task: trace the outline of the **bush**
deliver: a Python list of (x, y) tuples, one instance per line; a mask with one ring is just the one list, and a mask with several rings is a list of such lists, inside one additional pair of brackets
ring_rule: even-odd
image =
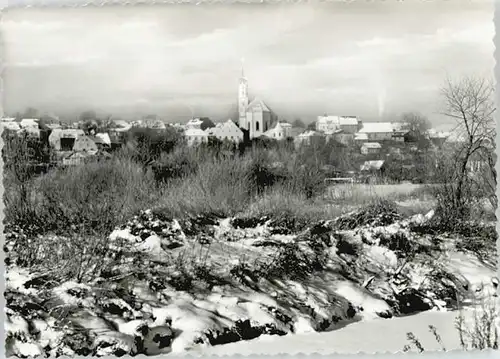
[(132, 154), (132, 159), (140, 163), (145, 164), (158, 159), (162, 153), (168, 153), (174, 150), (175, 147), (181, 143), (182, 137), (180, 133), (174, 128), (168, 128), (164, 130), (159, 130), (148, 128), (133, 127), (128, 133), (125, 141), (128, 146), (133, 149)]
[(170, 179), (180, 178), (188, 176), (196, 172), (198, 168), (200, 161), (197, 157), (197, 154), (193, 151), (184, 147), (175, 149), (172, 153), (163, 153), (157, 162), (152, 167), (157, 182), (166, 182)]
[(115, 160), (104, 163), (95, 162), (73, 167), (56, 169), (38, 178), (31, 183), (31, 192), (25, 204), (31, 209), (22, 216), (16, 207), (19, 203), (13, 202), (7, 202), (6, 216), (9, 221), (23, 227), (30, 226), (32, 222), (39, 223), (41, 232), (50, 231), (61, 233), (75, 231), (76, 228), (84, 233), (93, 233), (97, 231), (104, 233), (111, 231), (115, 226), (121, 223), (135, 212), (142, 208), (154, 198), (155, 186), (151, 173), (146, 172), (139, 164), (131, 161)]
[(199, 163), (197, 171), (178, 180), (170, 182), (163, 187), (158, 210), (175, 217), (182, 216), (204, 215), (231, 216), (242, 210), (249, 201), (249, 193), (248, 165), (247, 161), (227, 158), (209, 160)]
[(294, 242), (292, 243), (288, 243), (278, 250), (271, 263), (267, 264), (266, 267), (261, 270), (263, 276), (271, 279), (273, 278), (297, 280), (304, 279), (314, 272), (323, 269), (325, 264), (325, 259), (321, 252), (311, 250), (307, 250), (302, 246)]

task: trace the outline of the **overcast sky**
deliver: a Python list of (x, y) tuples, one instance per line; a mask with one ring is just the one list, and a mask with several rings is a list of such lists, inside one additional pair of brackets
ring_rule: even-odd
[(2, 32), (5, 46), (4, 103), (6, 113), (22, 111), (29, 106), (58, 113), (71, 113), (88, 109), (125, 116), (154, 113), (168, 120), (187, 120), (193, 111), (195, 116), (209, 116), (217, 120), (227, 119), (235, 109), (242, 57), (251, 96), (260, 96), (281, 118), (292, 120), (299, 117), (309, 121), (322, 114), (357, 115), (369, 120), (383, 119), (408, 111), (419, 111), (428, 116), (438, 128), (448, 122), (437, 114), (443, 108), (439, 90), (447, 76), (475, 75), (493, 77), (494, 47), (493, 1), (434, 1), (408, 0), (401, 2), (388, 0), (384, 2), (359, 1), (350, 3), (262, 5), (215, 5), (121, 6), (48, 9), (11, 9), (3, 15)]

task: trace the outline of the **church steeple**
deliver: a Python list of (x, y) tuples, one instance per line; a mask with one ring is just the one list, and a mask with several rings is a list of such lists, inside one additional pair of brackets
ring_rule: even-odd
[(247, 80), (244, 75), (244, 61), (245, 60), (241, 59), (241, 76), (239, 82), (238, 103), (239, 121), (240, 127), (245, 126), (246, 122), (246, 111), (248, 104), (248, 84)]

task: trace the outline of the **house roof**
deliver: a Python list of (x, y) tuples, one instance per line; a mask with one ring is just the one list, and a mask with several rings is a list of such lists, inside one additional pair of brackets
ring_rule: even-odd
[(380, 143), (376, 142), (368, 142), (364, 143), (362, 147), (376, 149), (380, 149), (382, 147)]
[(363, 171), (376, 170), (380, 170), (383, 165), (384, 165), (385, 161), (383, 160), (377, 160), (375, 161), (365, 161), (361, 166), (360, 170)]
[(232, 131), (237, 131), (242, 133), (242, 131), (230, 118), (228, 121), (221, 123), (217, 123), (215, 127), (212, 127), (205, 129), (204, 133), (205, 132), (210, 135), (215, 135), (221, 131), (227, 130)]
[(20, 126), (24, 128), (27, 127), (34, 127), (38, 128), (38, 119), (22, 119), (20, 122)]
[(394, 132), (395, 126), (390, 122), (364, 122), (362, 129), (358, 132), (361, 133), (390, 133)]
[(270, 112), (270, 110), (266, 104), (259, 98), (256, 98), (252, 101), (251, 101), (247, 107), (247, 110), (251, 110), (251, 109), (260, 107), (261, 108), (263, 112)]
[(2, 122), (1, 126), (2, 126), (12, 131), (16, 131), (20, 130), (20, 126), (18, 122)]
[(91, 137), (94, 141), (95, 143), (111, 145), (111, 140), (109, 134), (107, 133), (98, 133), (94, 135), (96, 136)]

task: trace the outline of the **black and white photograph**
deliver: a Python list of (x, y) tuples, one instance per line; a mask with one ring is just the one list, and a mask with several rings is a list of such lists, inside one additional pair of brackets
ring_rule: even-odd
[(21, 0), (4, 7), (0, 24), (2, 47), (2, 110), (0, 122), (3, 170), (4, 323), (6, 356), (15, 358), (95, 356), (196, 356), (301, 354), (412, 353), (498, 349), (496, 196), (495, 49), (494, 0), (434, 1), (371, 1), (139, 4), (89, 4), (76, 0), (66, 7), (63, 0), (45, 1), (43, 7), (31, 0)]

